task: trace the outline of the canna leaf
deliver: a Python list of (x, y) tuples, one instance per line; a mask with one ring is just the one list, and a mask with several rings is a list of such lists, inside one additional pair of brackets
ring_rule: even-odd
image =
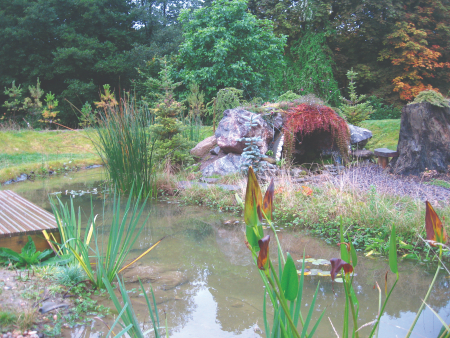
[(338, 243), (338, 244), (340, 248), (341, 255), (341, 259), (347, 262), (351, 261), (350, 260), (350, 254), (349, 256), (350, 248), (348, 244), (349, 243), (345, 243), (343, 225), (343, 221), (341, 216), (340, 221), (340, 243)]
[(348, 238), (350, 247), (351, 262), (354, 268), (355, 266), (356, 268), (358, 260), (357, 259), (357, 254), (352, 241), (350, 239), (350, 237)]
[(438, 216), (431, 205), (427, 200), (426, 203), (426, 208), (425, 225), (426, 229), (427, 239), (432, 246), (436, 246), (435, 242), (446, 244), (448, 238), (447, 234)]
[(273, 203), (274, 191), (275, 191), (274, 186), (274, 182), (273, 177), (266, 191), (263, 202), (263, 210), (268, 220), (272, 220), (273, 207)]
[(257, 242), (259, 243), (258, 244), (260, 249), (259, 254), (257, 260), (257, 264), (259, 269), (264, 270), (267, 268), (267, 260), (269, 252), (269, 247), (270, 237), (271, 236), (267, 235)]
[(252, 167), (249, 167), (248, 174), (248, 179), (245, 198), (244, 213), (244, 220), (247, 225), (253, 227), (257, 225), (262, 216), (261, 212), (262, 206), (262, 197), (260, 187), (258, 183), (257, 179)]
[(338, 274), (343, 268), (345, 274), (353, 273), (353, 269), (352, 265), (339, 258), (333, 258), (330, 260), (332, 269), (331, 270), (331, 277), (332, 281), (334, 281), (337, 273)]
[(281, 282), (281, 287), (284, 293), (286, 299), (292, 301), (296, 299), (298, 291), (298, 286), (299, 284), (297, 272), (294, 261), (289, 253), (287, 253), (287, 257), (285, 265), (282, 273)]
[(253, 250), (254, 252), (258, 252), (259, 251), (259, 247), (258, 242), (259, 239), (256, 234), (253, 227), (247, 225), (246, 228), (246, 238), (249, 245)]
[(397, 257), (397, 249), (396, 236), (395, 225), (393, 225), (391, 231), (390, 241), (389, 252), (389, 265), (391, 270), (394, 274), (398, 274)]

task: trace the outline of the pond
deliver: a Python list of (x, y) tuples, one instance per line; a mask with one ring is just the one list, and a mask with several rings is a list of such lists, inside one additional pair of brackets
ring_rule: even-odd
[[(147, 289), (152, 281), (161, 318), (166, 312), (171, 338), (198, 337), (264, 337), (262, 313), (264, 288), (258, 272), (244, 243), (243, 220), (240, 216), (197, 207), (179, 205), (175, 199), (166, 199), (148, 205), (146, 211), (150, 216), (138, 241), (130, 254), (130, 259), (135, 258), (163, 236), (167, 236), (160, 245), (141, 260), (138, 267), (125, 273), (126, 289), (137, 291), (129, 293), (139, 320), (147, 324), (149, 320), (144, 298), (139, 295), (139, 284), (135, 282), (137, 274), (144, 279)], [(103, 173), (100, 168), (62, 176), (0, 187), (14, 191), (51, 212), (48, 195), (60, 192), (62, 201), (69, 201), (72, 194), (76, 206), (80, 206), (87, 215), (90, 211), (90, 199), (93, 198), (95, 213), (102, 215)], [(399, 261), (400, 280), (382, 318), (379, 337), (404, 337), (426, 292), (434, 274), (433, 267), (413, 262)], [(336, 283), (332, 285), (330, 277), (305, 276), (303, 312), (305, 316), (318, 283), (320, 281), (315, 319), (325, 307), (326, 311), (315, 337), (335, 337), (330, 320), (338, 332), (342, 332), (343, 304), (345, 299), (342, 284)], [(378, 311), (378, 291), (374, 286), (377, 280), (384, 294), (384, 275), (389, 270), (387, 259), (366, 257), (360, 255), (354, 282), (360, 305), (359, 325), (373, 321)], [(278, 234), (284, 250), (289, 251), (295, 260), (300, 260), (304, 250), (309, 257), (328, 259), (339, 256), (338, 248), (327, 244), (319, 239), (282, 228)], [(427, 303), (448, 323), (450, 318), (450, 296), (448, 275), (443, 271)], [(437, 337), (442, 325), (430, 310), (425, 309), (411, 337)], [(99, 337), (101, 332), (106, 332), (104, 325), (97, 321), (90, 327), (79, 327), (65, 333), (66, 337)], [(362, 337), (366, 336), (370, 329), (365, 327), (360, 331)], [(391, 273), (388, 282), (392, 284), (393, 278)], [(101, 227), (105, 234), (108, 227)], [(312, 268), (317, 268), (310, 263), (306, 264)], [(105, 300), (104, 305), (113, 306)], [(108, 224), (108, 215), (103, 222)], [(326, 271), (329, 267), (319, 266)]]

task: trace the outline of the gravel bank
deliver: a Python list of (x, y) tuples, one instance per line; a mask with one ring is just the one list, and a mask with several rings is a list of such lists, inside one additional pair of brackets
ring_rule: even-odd
[[(450, 203), (450, 189), (438, 186), (427, 184), (430, 179), (429, 177), (424, 179), (414, 176), (407, 176), (407, 177), (390, 174), (385, 171), (378, 165), (371, 165), (351, 168), (341, 175), (337, 176), (333, 178), (334, 183), (340, 185), (344, 184), (361, 190), (367, 192), (375, 185), (377, 193), (401, 196), (409, 196), (415, 199), (434, 201), (441, 201), (447, 204)], [(437, 178), (450, 181), (450, 177), (441, 175)]]

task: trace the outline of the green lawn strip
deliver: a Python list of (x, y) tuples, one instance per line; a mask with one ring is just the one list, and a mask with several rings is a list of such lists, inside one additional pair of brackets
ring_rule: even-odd
[(48, 162), (62, 162), (68, 166), (72, 166), (72, 162), (75, 160), (95, 158), (98, 156), (89, 153), (87, 154), (76, 154), (78, 153), (70, 154), (51, 154), (29, 153), (19, 153), (17, 154), (0, 154), (0, 169), (11, 167), (15, 167), (20, 166), (25, 164), (36, 163), (41, 164), (44, 168)]
[(90, 130), (72, 131), (68, 130), (60, 131), (38, 131), (23, 130), (19, 131), (6, 131), (0, 132), (0, 154), (33, 153), (51, 154), (66, 153), (95, 153), (95, 149), (92, 143), (87, 136)]
[(38, 131), (23, 130), (19, 131), (6, 131), (0, 132), (0, 183), (15, 178), (23, 173), (29, 174), (33, 172), (38, 175), (43, 175), (50, 171), (64, 171), (82, 167), (89, 165), (102, 163), (100, 158), (96, 153), (94, 146), (87, 136), (90, 130), (74, 131)]
[(0, 184), (10, 179), (14, 179), (20, 175), (24, 173), (31, 174), (32, 172), (38, 176), (45, 176), (50, 170), (56, 172), (64, 172), (86, 167), (87, 166), (97, 164), (102, 164), (102, 160), (98, 157), (94, 155), (90, 157), (86, 157), (78, 159), (72, 159), (71, 163), (69, 163), (69, 158), (45, 162), (43, 165), (41, 162), (31, 163), (25, 163), (20, 165), (7, 167), (0, 170)]
[(361, 127), (369, 129), (373, 135), (372, 139), (367, 143), (366, 148), (372, 151), (377, 148), (387, 148), (396, 151), (399, 137), (400, 125), (400, 119), (392, 119), (390, 120), (367, 120), (361, 123)]

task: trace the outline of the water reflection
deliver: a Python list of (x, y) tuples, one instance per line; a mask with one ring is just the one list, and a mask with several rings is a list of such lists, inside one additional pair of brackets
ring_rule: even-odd
[[(159, 202), (147, 206), (145, 213), (150, 213), (150, 217), (132, 251), (130, 260), (136, 257), (163, 236), (168, 237), (135, 267), (124, 274), (128, 289), (139, 289), (136, 276), (143, 278), (146, 289), (152, 283), (157, 299), (162, 323), (166, 312), (171, 337), (264, 337), (257, 327), (263, 328), (262, 313), (264, 289), (257, 270), (244, 243), (242, 219), (233, 215), (192, 207), (182, 207), (175, 203)], [(408, 262), (400, 262), (400, 280), (381, 321), (379, 337), (404, 337), (435, 273), (424, 265)], [(326, 307), (326, 313), (316, 335), (321, 338), (334, 336), (329, 320), (333, 323), (338, 332), (342, 332), (343, 305), (345, 299), (342, 284), (334, 284), (334, 291), (329, 277), (307, 276), (305, 280), (304, 300), (302, 313), (306, 316), (315, 288), (320, 280), (319, 294), (316, 305), (315, 320)], [(6, 187), (50, 211), (47, 195), (58, 191), (72, 190), (76, 191), (96, 188), (101, 192), (101, 170), (88, 172), (81, 172), (71, 177), (55, 177), (49, 181), (16, 184)], [(355, 285), (360, 305), (359, 325), (374, 321), (378, 308), (378, 290), (373, 288), (376, 280), (384, 290), (384, 277), (388, 267), (388, 260), (360, 257), (356, 270)], [(295, 260), (300, 260), (305, 249), (306, 255), (316, 258), (330, 259), (339, 255), (338, 248), (299, 233), (291, 233), (286, 231), (279, 234), (285, 250), (290, 252)], [(450, 318), (449, 281), (443, 272), (429, 299), (429, 305), (448, 322)], [(418, 321), (413, 337), (436, 337), (441, 327), (440, 321), (427, 308)], [(99, 214), (99, 226), (100, 238), (106, 239), (108, 235), (109, 212), (113, 206), (108, 202), (102, 209), (102, 197), (93, 196), (94, 211)], [(145, 327), (150, 326), (144, 298), (137, 291), (130, 293), (137, 315)], [(91, 327), (76, 328), (67, 335), (73, 337), (97, 337), (100, 332), (106, 332), (104, 325), (95, 321)], [(90, 195), (74, 197), (75, 206), (81, 206), (87, 215), (90, 210)], [(360, 330), (362, 336), (367, 336), (370, 328)], [(388, 284), (392, 284), (394, 277), (389, 273)], [(70, 197), (62, 194), (62, 201), (68, 201)], [(234, 225), (235, 219), (241, 222)]]

